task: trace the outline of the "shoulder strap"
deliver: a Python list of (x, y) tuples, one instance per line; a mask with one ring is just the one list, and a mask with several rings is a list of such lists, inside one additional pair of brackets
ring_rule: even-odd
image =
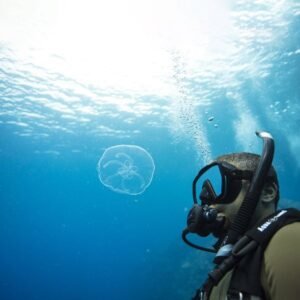
[(247, 232), (245, 233), (251, 240), (255, 240), (259, 245), (255, 250), (241, 259), (234, 270), (230, 285), (230, 290), (242, 292), (244, 294), (253, 295), (264, 298), (264, 293), (260, 281), (261, 266), (263, 258), (264, 251), (274, 234), (283, 227), (294, 222), (300, 222), (300, 211), (292, 208), (289, 208), (278, 211), (264, 219), (260, 224)]
[(257, 226), (245, 233), (247, 236), (256, 241), (264, 248), (265, 248), (270, 240), (277, 231), (281, 228), (291, 223), (295, 222), (300, 221), (300, 213), (297, 209), (291, 208), (280, 210), (271, 215), (266, 218)]

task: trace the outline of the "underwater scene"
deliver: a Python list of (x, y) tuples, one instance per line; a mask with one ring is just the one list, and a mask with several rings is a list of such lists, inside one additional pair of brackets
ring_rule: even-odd
[[(300, 174), (300, 2), (296, 0), (202, 0), (128, 1), (2, 0), (0, 4), (0, 250), (0, 299), (7, 300), (131, 300), (190, 299), (205, 279), (212, 266), (213, 255), (191, 248), (183, 242), (181, 237), (189, 210), (193, 204), (192, 183), (198, 171), (216, 157), (228, 153), (245, 151), (262, 154), (262, 141), (254, 133), (259, 130), (268, 131), (275, 139), (275, 154), (273, 163), (279, 175), (280, 187), (280, 207), (300, 207), (298, 187)], [(193, 237), (194, 242), (209, 248), (216, 242), (213, 238)]]

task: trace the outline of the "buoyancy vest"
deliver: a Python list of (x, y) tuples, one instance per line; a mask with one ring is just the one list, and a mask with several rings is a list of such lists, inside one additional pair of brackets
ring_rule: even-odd
[(277, 211), (263, 220), (253, 228), (246, 232), (244, 236), (238, 241), (236, 245), (239, 243), (238, 247), (233, 247), (233, 253), (221, 263), (212, 271), (209, 274), (208, 278), (202, 287), (196, 293), (193, 300), (204, 300), (209, 299), (210, 292), (220, 281), (227, 272), (233, 270), (233, 272), (227, 294), (227, 300), (240, 299), (265, 299), (265, 295), (260, 280), (261, 268), (264, 255), (264, 251), (274, 234), (283, 227), (294, 222), (300, 222), (300, 211), (293, 208), (288, 208)]

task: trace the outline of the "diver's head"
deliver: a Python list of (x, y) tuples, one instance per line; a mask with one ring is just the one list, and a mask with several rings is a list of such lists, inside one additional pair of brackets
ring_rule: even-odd
[[(224, 216), (226, 221), (224, 224), (223, 233), (228, 230), (239, 210), (249, 188), (250, 183), (254, 173), (258, 166), (260, 159), (259, 155), (251, 153), (241, 152), (243, 153), (235, 153), (223, 155), (217, 158), (216, 162), (225, 165), (227, 164), (236, 168), (238, 172), (241, 171), (241, 178), (235, 177), (234, 176), (235, 171), (231, 171), (232, 176), (231, 180), (227, 178), (227, 196), (224, 197), (223, 201), (212, 203), (209, 205), (218, 211), (219, 216)], [(264, 184), (262, 191), (258, 200), (257, 205), (249, 226), (250, 227), (266, 216), (272, 213), (276, 210), (279, 199), (279, 185), (276, 172), (273, 166), (271, 166)]]
[[(189, 245), (198, 249), (213, 252), (213, 250), (196, 245), (190, 242), (186, 237), (188, 233), (195, 233), (201, 236), (206, 236), (211, 233), (221, 241), (222, 240), (220, 251), (224, 252), (222, 248), (226, 247), (226, 256), (234, 244), (246, 231), (251, 226), (252, 226), (266, 216), (274, 212), (276, 209), (279, 198), (279, 186), (276, 171), (272, 166), (272, 162), (274, 153), (274, 141), (272, 136), (267, 132), (260, 131), (255, 134), (263, 140), (263, 150), (261, 156), (250, 153), (234, 153), (221, 156), (211, 163), (202, 168), (198, 173), (193, 181), (192, 188), (193, 199), (194, 205), (188, 214), (187, 223), (187, 228), (183, 231), (182, 238)], [(220, 248), (216, 244), (215, 249)], [(220, 256), (225, 256), (221, 252)]]
[[(211, 221), (209, 225), (204, 219), (197, 232), (201, 235), (206, 236), (208, 231), (217, 237), (223, 236), (233, 222), (248, 192), (248, 190), (261, 159), (259, 155), (243, 152), (224, 155), (220, 156), (214, 161), (200, 170), (193, 183), (193, 191), (194, 203), (203, 207), (209, 207), (215, 209), (218, 213), (218, 221), (222, 216), (225, 220), (222, 227), (215, 226)], [(251, 226), (267, 215), (275, 211), (279, 197), (279, 186), (275, 169), (271, 166), (264, 179), (261, 192), (258, 194), (255, 212), (251, 213), (251, 218), (248, 225)], [(215, 231), (210, 229), (215, 227)]]

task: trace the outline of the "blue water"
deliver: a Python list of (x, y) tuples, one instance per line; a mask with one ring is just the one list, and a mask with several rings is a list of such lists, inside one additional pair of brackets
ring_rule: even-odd
[[(138, 88), (92, 83), (59, 68), (68, 58), (49, 52), (41, 52), (51, 62), (45, 65), (38, 57), (35, 49), (27, 49), (31, 55), (25, 55), (19, 45), (0, 39), (0, 159), (1, 163), (0, 182), (0, 298), (6, 300), (60, 299), (64, 300), (165, 299), (188, 299), (200, 285), (211, 265), (212, 256), (189, 248), (180, 240), (188, 210), (192, 204), (191, 183), (199, 168), (217, 155), (238, 151), (261, 152), (261, 141), (255, 137), (254, 131), (263, 129), (272, 133), (276, 143), (275, 165), (279, 174), (282, 206), (300, 206), (297, 187), (300, 179), (299, 139), (300, 113), (300, 6), (298, 1), (232, 1), (229, 12), (235, 36), (229, 34), (220, 41), (216, 39), (220, 33), (208, 37), (212, 46), (210, 56), (197, 56), (179, 47), (167, 50), (159, 68), (169, 71), (160, 77), (168, 88), (160, 92), (146, 88), (147, 82)], [(155, 162), (155, 173), (151, 184), (143, 194), (132, 196), (113, 192), (100, 183), (96, 166), (105, 149), (118, 144), (138, 145), (149, 152)], [(229, 49), (218, 49), (219, 42)], [(213, 241), (204, 241), (208, 246)]]

